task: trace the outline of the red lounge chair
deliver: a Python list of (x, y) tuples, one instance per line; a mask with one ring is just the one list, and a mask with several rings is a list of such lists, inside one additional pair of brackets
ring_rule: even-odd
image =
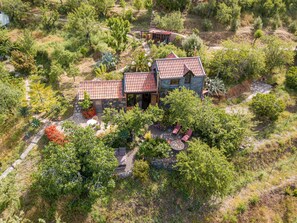
[(181, 126), (182, 125), (177, 124), (172, 133), (172, 134), (176, 134), (174, 135), (178, 134), (179, 130), (180, 132)]
[(189, 140), (192, 135), (193, 132), (190, 128), (186, 133), (181, 140), (181, 141), (186, 142)]

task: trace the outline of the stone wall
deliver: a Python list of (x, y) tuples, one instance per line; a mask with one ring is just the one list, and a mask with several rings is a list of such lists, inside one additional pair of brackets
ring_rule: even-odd
[(126, 98), (122, 98), (124, 99), (108, 99), (102, 100), (102, 107), (103, 109), (108, 108), (114, 108), (119, 109), (124, 108), (125, 110), (126, 106)]
[(156, 167), (154, 168), (160, 169), (173, 170), (175, 169), (174, 166), (176, 163), (176, 159), (174, 158), (168, 158), (164, 159), (155, 159), (151, 161), (150, 162), (151, 166)]
[(170, 79), (166, 79), (160, 80), (160, 91), (163, 92), (167, 90), (170, 90), (168, 91), (181, 87), (185, 87), (194, 91), (201, 96), (204, 84), (204, 79), (205, 77), (201, 76), (203, 77), (193, 77), (191, 78), (191, 82), (190, 84), (186, 84), (184, 83), (185, 79), (184, 77), (179, 79), (179, 84), (177, 85), (170, 85)]

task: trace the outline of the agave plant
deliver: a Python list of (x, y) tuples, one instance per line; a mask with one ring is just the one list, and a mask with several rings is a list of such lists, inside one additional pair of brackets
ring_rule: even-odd
[(216, 77), (213, 79), (211, 79), (207, 77), (206, 80), (206, 86), (210, 95), (213, 96), (220, 96), (225, 94), (226, 93), (226, 89), (223, 81), (217, 77)]

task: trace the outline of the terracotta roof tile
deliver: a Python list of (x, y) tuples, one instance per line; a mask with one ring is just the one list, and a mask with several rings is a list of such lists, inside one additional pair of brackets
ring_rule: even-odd
[(182, 78), (185, 73), (185, 66), (190, 70), (193, 72), (194, 76), (205, 76), (205, 72), (201, 62), (200, 57), (188, 57), (186, 58), (173, 58), (157, 59), (156, 62), (158, 69), (160, 78), (163, 79)]
[(125, 73), (124, 80), (125, 85), (124, 89), (125, 93), (131, 93), (150, 92), (155, 92), (157, 91), (157, 87), (155, 78), (153, 73), (149, 72), (137, 72), (133, 73)]
[(166, 58), (178, 58), (178, 57), (174, 52), (170, 52), (172, 53), (168, 54)]
[(94, 100), (103, 99), (117, 99), (124, 98), (123, 92), (122, 81), (117, 81), (119, 80), (113, 81), (103, 81), (99, 80), (101, 81), (85, 81), (80, 83), (78, 96), (79, 100), (83, 100), (84, 96), (84, 92), (86, 92), (90, 95), (90, 99)]

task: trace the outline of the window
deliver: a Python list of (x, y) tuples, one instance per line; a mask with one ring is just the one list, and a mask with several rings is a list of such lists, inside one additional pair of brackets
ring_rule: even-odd
[(174, 79), (170, 80), (170, 85), (178, 85), (179, 83), (179, 79)]
[(183, 83), (187, 84), (190, 84), (191, 82), (191, 73), (190, 75), (189, 73), (185, 75), (185, 82)]

